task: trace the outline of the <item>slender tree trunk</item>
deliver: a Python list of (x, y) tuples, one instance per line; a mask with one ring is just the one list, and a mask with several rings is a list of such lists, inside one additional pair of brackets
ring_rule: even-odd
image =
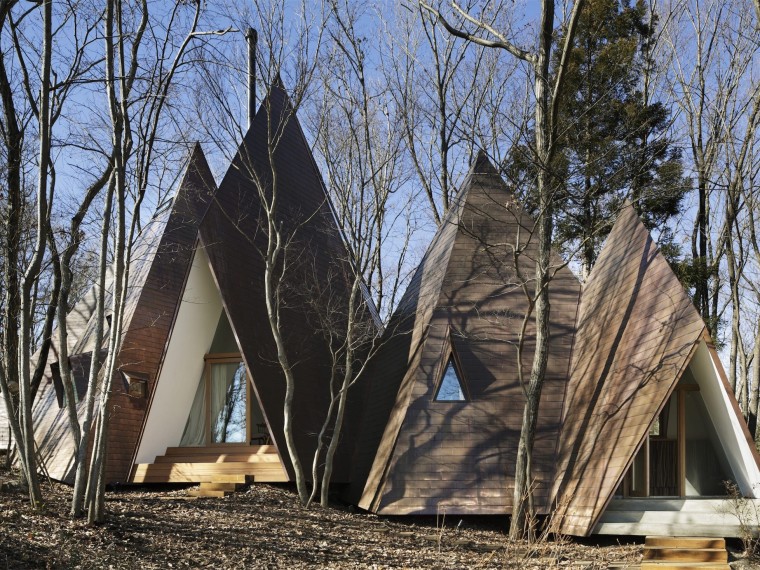
[(72, 277), (68, 255), (64, 254), (65, 259), (61, 260), (54, 237), (50, 240), (51, 255), (56, 276), (61, 282), (61, 286), (57, 305), (58, 327), (58, 362), (59, 372), (65, 395), (65, 404), (69, 420), (69, 424), (76, 451), (80, 440), (80, 427), (77, 412), (77, 394), (69, 363), (68, 344), (67, 309), (67, 301), (71, 287)]
[(550, 308), (548, 290), (549, 270), (553, 222), (551, 177), (548, 169), (551, 162), (552, 135), (549, 111), (550, 98), (548, 80), (554, 20), (554, 3), (546, 0), (542, 3), (541, 36), (534, 71), (534, 81), (537, 165), (538, 169), (537, 186), (539, 209), (537, 222), (538, 234), (538, 248), (535, 278), (535, 320), (536, 338), (534, 356), (527, 391), (522, 425), (515, 464), (515, 477), (512, 518), (509, 533), (511, 539), (525, 538), (533, 514), (529, 509), (532, 491), (529, 468), (541, 395), (548, 359), (549, 318)]
[(760, 319), (758, 319), (756, 326), (752, 366), (752, 388), (750, 398), (748, 424), (749, 429), (756, 443), (760, 443), (760, 429), (758, 429), (758, 415), (760, 404)]
[[(3, 121), (5, 129), (6, 163), (6, 175), (5, 184), (7, 192), (6, 233), (4, 246), (5, 270), (4, 278), (5, 284), (3, 349), (5, 357), (5, 365), (0, 374), (0, 388), (4, 396), (7, 416), (19, 458), (23, 476), (26, 481), (33, 477), (36, 467), (35, 457), (26, 455), (27, 448), (23, 443), (27, 436), (21, 423), (19, 389), (21, 382), (19, 364), (21, 358), (20, 353), (19, 337), (21, 305), (20, 298), (20, 268), (22, 221), (22, 191), (21, 175), (23, 135), (18, 122), (12, 88), (5, 66), (4, 58), (0, 56), (0, 93), (3, 105)], [(10, 3), (0, 5), (0, 33), (4, 27), (10, 7)]]
[(70, 515), (75, 516), (81, 515), (85, 497), (85, 492), (88, 475), (87, 453), (90, 446), (98, 377), (101, 367), (100, 354), (104, 333), (104, 308), (105, 300), (109, 231), (114, 188), (114, 182), (110, 182), (103, 215), (103, 223), (100, 236), (101, 240), (98, 273), (95, 318), (95, 338), (88, 379), (87, 393), (81, 433), (75, 461), (75, 478)]
[[(124, 59), (124, 37), (121, 25), (121, 1), (109, 0), (106, 7), (105, 24), (106, 86), (112, 127), (113, 159), (114, 170), (113, 174), (116, 209), (116, 237), (114, 247), (112, 305), (108, 350), (101, 389), (97, 428), (86, 494), (89, 524), (102, 521), (105, 513), (105, 468), (112, 382), (121, 342), (121, 332), (125, 291), (128, 276), (125, 267), (126, 233), (126, 162), (129, 144), (126, 120), (126, 99), (128, 95), (127, 80)], [(116, 73), (117, 55), (119, 63), (119, 79)], [(119, 86), (119, 95), (117, 96), (117, 82)]]
[(344, 361), (345, 365), (343, 380), (339, 394), (338, 405), (332, 435), (325, 458), (325, 464), (321, 486), (321, 495), (320, 502), (323, 507), (329, 506), (329, 488), (333, 472), (334, 458), (338, 448), (343, 425), (349, 388), (354, 381), (354, 361), (355, 355), (353, 341), (355, 334), (355, 327), (360, 325), (356, 322), (356, 305), (360, 300), (361, 275), (356, 274), (354, 278), (348, 304), (348, 319), (346, 331), (346, 349)]
[(38, 109), (39, 137), (37, 192), (37, 233), (32, 258), (24, 274), (21, 295), (19, 333), (19, 416), (24, 438), (22, 444), (29, 465), (28, 479), (30, 502), (34, 508), (42, 508), (42, 497), (34, 461), (36, 450), (32, 412), (30, 358), (33, 315), (31, 310), (32, 302), (32, 290), (39, 276), (44, 255), (49, 223), (48, 200), (48, 169), (50, 153), (50, 87), (52, 43), (52, 1), (47, 1), (42, 4), (43, 19), (41, 77)]
[(274, 263), (280, 250), (280, 235), (274, 226), (274, 219), (270, 225), (270, 232), (269, 240), (273, 242), (272, 256), (266, 260), (265, 269), (265, 294), (268, 318), (271, 330), (275, 341), (278, 361), (285, 377), (286, 389), (283, 407), (283, 426), (286, 444), (296, 480), (296, 484), (301, 504), (306, 505), (309, 499), (309, 495), (306, 485), (303, 468), (293, 435), (293, 410), (295, 391), (295, 379), (287, 353), (284, 340), (279, 329), (279, 308), (275, 296), (275, 270)]

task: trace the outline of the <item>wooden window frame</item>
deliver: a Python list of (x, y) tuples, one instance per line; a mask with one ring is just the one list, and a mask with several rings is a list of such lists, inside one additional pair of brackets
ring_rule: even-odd
[[(686, 423), (685, 404), (687, 392), (700, 391), (699, 385), (694, 384), (678, 384), (669, 398), (675, 398), (676, 406), (676, 479), (677, 497), (683, 499), (687, 497), (686, 492)], [(650, 482), (650, 457), (649, 446), (650, 438), (661, 436), (650, 436), (651, 425), (650, 425), (642, 448), (636, 454), (643, 450), (645, 459), (645, 493), (642, 497), (651, 497)], [(640, 498), (642, 496), (631, 495), (631, 482), (633, 463), (631, 463), (623, 482), (623, 496)]]
[[(437, 404), (457, 404), (461, 403), (472, 402), (472, 398), (469, 390), (469, 386), (465, 376), (461, 362), (455, 349), (451, 336), (451, 328), (449, 327), (446, 333), (440, 361), (436, 371), (437, 380), (433, 389), (431, 401)], [(463, 400), (441, 400), (437, 399), (449, 361), (453, 360), (454, 366), (464, 398)]]
[[(246, 446), (250, 445), (252, 434), (251, 419), (251, 401), (250, 399), (252, 394), (251, 385), (252, 380), (245, 362), (240, 353), (209, 353), (204, 356), (205, 402), (206, 406), (205, 431), (205, 442), (206, 446)], [(212, 442), (211, 425), (211, 366), (215, 364), (225, 364), (228, 363), (242, 363), (245, 368), (246, 374), (246, 436), (244, 442)]]

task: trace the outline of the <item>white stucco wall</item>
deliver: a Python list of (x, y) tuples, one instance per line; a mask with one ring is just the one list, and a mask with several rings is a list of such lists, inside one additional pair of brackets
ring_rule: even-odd
[(701, 341), (690, 365), (693, 374), (698, 384), (709, 415), (713, 423), (737, 484), (744, 495), (756, 498), (760, 497), (760, 473), (738, 418), (734, 412), (728, 394), (720, 377), (718, 368), (720, 364), (715, 362), (705, 343)]
[(178, 447), (204, 366), (204, 357), (212, 342), (222, 309), (221, 298), (210, 270), (208, 257), (202, 248), (198, 248), (193, 256), (192, 264), (175, 323), (169, 340), (167, 352), (161, 369), (135, 463), (152, 463), (157, 455), (163, 455), (167, 447)]

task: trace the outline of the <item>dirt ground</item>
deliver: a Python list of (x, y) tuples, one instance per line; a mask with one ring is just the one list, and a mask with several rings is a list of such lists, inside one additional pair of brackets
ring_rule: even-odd
[(151, 488), (142, 487), (119, 490), (107, 494), (108, 522), (94, 527), (67, 517), (70, 489), (63, 485), (45, 483), (43, 489), (46, 503), (43, 513), (30, 511), (25, 493), (12, 484), (3, 483), (0, 493), (0, 568), (289, 568), (620, 568), (640, 561), (641, 545), (634, 542), (561, 540), (547, 541), (534, 547), (507, 542), (505, 518), (418, 517), (388, 518), (357, 512), (347, 507), (301, 509), (293, 489), (286, 486), (256, 484), (225, 498), (188, 500), (184, 489)]

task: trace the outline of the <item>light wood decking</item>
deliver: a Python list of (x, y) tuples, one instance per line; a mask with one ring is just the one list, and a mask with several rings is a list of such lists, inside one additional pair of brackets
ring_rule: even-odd
[(675, 570), (699, 568), (714, 570), (732, 570), (728, 564), (728, 555), (725, 545), (725, 540), (721, 538), (683, 537), (647, 537), (644, 549), (641, 570), (664, 570), (671, 569)]
[[(620, 535), (694, 537), (741, 537), (741, 528), (739, 518), (734, 514), (736, 510), (733, 499), (706, 498), (702, 499), (616, 499), (612, 500), (591, 534)], [(744, 523), (757, 528), (760, 511), (760, 499), (743, 499)]]
[(288, 478), (274, 446), (267, 445), (259, 446), (224, 446), (168, 448), (163, 456), (156, 457), (153, 463), (135, 465), (130, 482), (137, 483), (190, 483), (213, 482), (244, 482), (247, 478), (256, 482), (287, 482)]

